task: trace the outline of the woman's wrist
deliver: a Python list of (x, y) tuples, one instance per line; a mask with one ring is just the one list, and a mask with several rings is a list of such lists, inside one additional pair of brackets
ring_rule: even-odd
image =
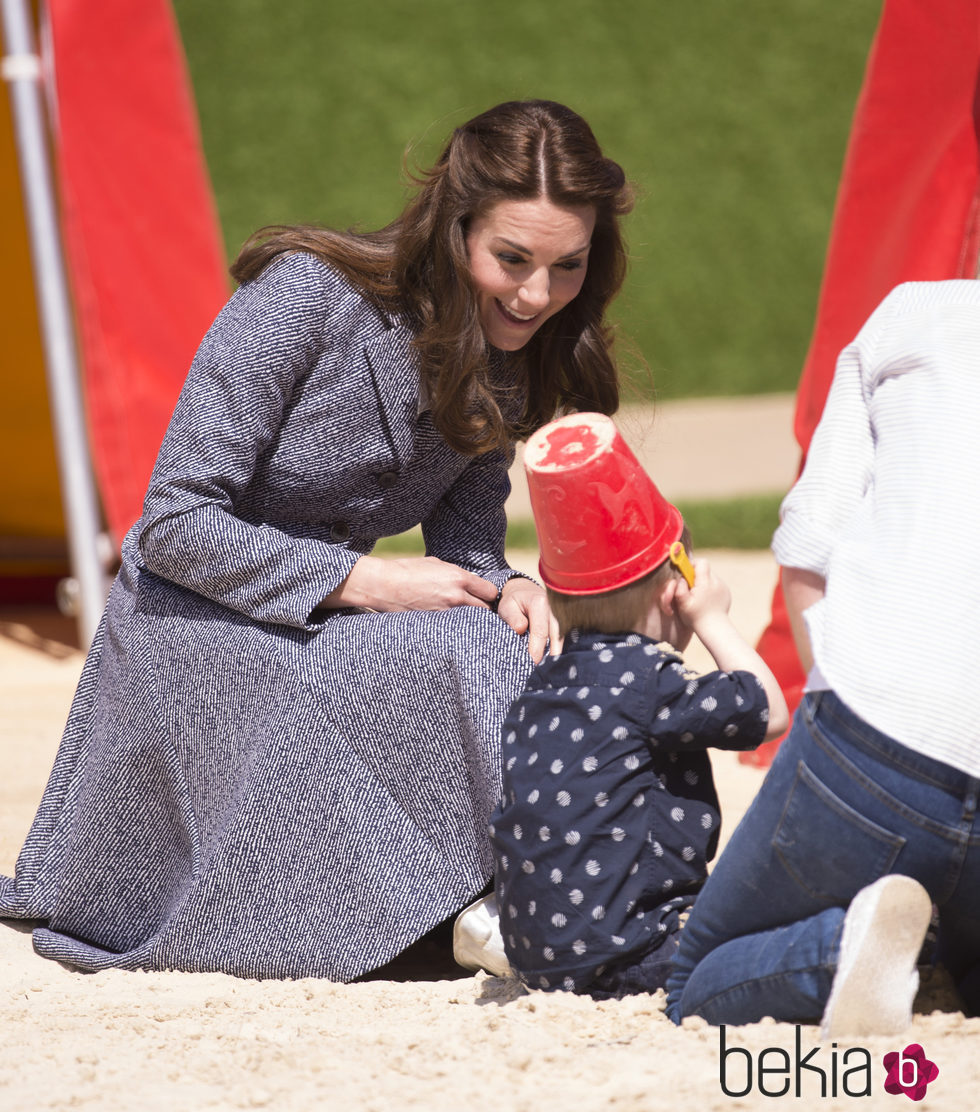
[(370, 586), (376, 569), (374, 565), (384, 564), (380, 558), (371, 556), (359, 556), (348, 574), (334, 590), (327, 595), (321, 603), (321, 608), (334, 609), (349, 607), (370, 607), (373, 596)]

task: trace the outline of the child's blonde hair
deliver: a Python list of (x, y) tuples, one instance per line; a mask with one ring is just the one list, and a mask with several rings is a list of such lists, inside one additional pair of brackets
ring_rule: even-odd
[[(629, 631), (642, 622), (658, 598), (669, 578), (682, 574), (668, 558), (640, 579), (623, 587), (604, 592), (584, 595), (570, 595), (546, 587), (551, 610), (558, 623), (560, 636), (564, 638), (571, 629), (587, 630), (604, 633), (617, 633)], [(689, 555), (692, 551), (689, 529), (684, 525), (680, 539)]]

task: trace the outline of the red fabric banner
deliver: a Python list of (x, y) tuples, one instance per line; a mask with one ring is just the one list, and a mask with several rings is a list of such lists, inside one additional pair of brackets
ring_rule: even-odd
[(53, 66), (55, 146), (67, 261), (79, 327), (89, 434), (97, 482), (109, 531), (117, 544), (139, 515), (149, 475), (193, 352), (229, 293), (223, 246), (200, 141), (197, 118), (176, 22), (168, 0), (100, 0), (97, 13), (83, 0), (50, 0), (47, 5)]
[[(980, 230), (980, 144), (978, 140), (978, 74), (980, 70), (980, 0), (886, 0), (870, 54), (855, 114), (841, 178), (812, 339), (798, 389), (794, 430), (801, 449), (801, 467), (824, 405), (839, 354), (887, 292), (902, 281), (976, 277)], [(776, 586), (771, 623), (759, 641), (759, 650), (775, 673), (793, 710), (800, 700), (804, 679), (791, 635), (781, 590)], [(745, 763), (768, 765), (779, 740), (741, 758)]]

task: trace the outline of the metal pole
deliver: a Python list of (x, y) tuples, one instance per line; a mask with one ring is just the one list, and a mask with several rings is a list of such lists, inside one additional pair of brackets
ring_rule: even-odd
[(107, 596), (106, 574), (99, 554), (100, 517), (85, 426), (72, 311), (64, 265), (48, 149), (48, 134), (42, 100), (42, 66), (36, 50), (29, 0), (2, 0), (5, 55), (2, 61), (2, 77), (9, 85), (24, 202), (27, 216), (37, 298), (39, 307), (49, 396), (53, 422), (71, 566), (78, 585), (79, 630), (83, 648), (87, 648), (94, 636)]

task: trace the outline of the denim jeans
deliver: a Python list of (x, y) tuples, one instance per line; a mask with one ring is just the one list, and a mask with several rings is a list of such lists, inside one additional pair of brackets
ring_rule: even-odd
[(939, 956), (957, 982), (968, 1012), (980, 1014), (980, 831), (976, 819), (980, 781), (945, 764), (917, 754), (869, 726), (829, 691), (807, 694), (761, 788), (712, 871), (685, 925), (668, 986), (668, 1015), (678, 1024), (684, 1016), (699, 1015), (714, 1024), (743, 1024), (769, 1016), (785, 1022), (819, 1023), (836, 969), (845, 909), (856, 892), (884, 875), (897, 872), (918, 879), (939, 909)]

